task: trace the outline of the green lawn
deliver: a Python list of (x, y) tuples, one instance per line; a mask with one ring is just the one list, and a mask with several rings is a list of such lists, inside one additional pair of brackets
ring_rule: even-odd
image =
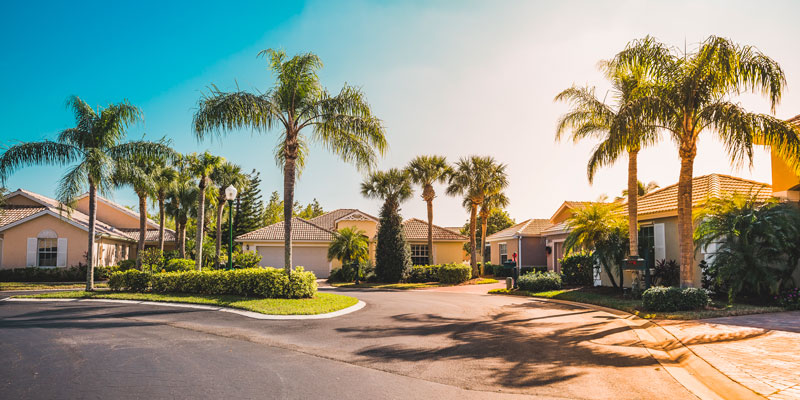
[(187, 303), (222, 306), (246, 310), (265, 314), (278, 315), (312, 315), (333, 312), (355, 305), (358, 301), (356, 298), (342, 295), (318, 292), (314, 298), (308, 299), (273, 299), (251, 298), (229, 295), (163, 294), (147, 293), (105, 292), (66, 291), (32, 295), (22, 295), (13, 297), (26, 298), (81, 298), (114, 299)]
[[(353, 283), (331, 283), (331, 286), (342, 288), (364, 288), (387, 289), (405, 290), (451, 286), (456, 286), (451, 284), (445, 284), (437, 282), (417, 283), (373, 283), (363, 282), (357, 285)], [(484, 284), (488, 284), (497, 283), (498, 281), (494, 279), (482, 278), (477, 278), (464, 283), (461, 285)]]
[[(85, 282), (0, 282), (0, 291), (32, 290), (63, 289), (81, 289), (85, 288), (86, 284)], [(108, 288), (107, 284), (103, 282), (104, 283), (95, 283), (95, 288)]]
[(597, 288), (581, 288), (534, 293), (523, 291), (509, 291), (502, 289), (491, 290), (489, 293), (557, 299), (597, 305), (631, 313), (643, 318), (652, 319), (667, 319), (688, 320), (754, 314), (785, 311), (782, 307), (770, 306), (759, 306), (743, 304), (735, 304), (730, 306), (713, 302), (709, 309), (693, 311), (661, 312), (650, 312), (642, 310), (641, 300), (627, 299), (606, 289)]

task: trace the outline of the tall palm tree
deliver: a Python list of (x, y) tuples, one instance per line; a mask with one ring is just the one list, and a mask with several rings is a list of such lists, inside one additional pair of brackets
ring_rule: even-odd
[(490, 195), (486, 196), (481, 204), (479, 213), (478, 214), (480, 220), (481, 230), (481, 245), (480, 243), (481, 265), (482, 265), (486, 262), (485, 255), (485, 250), (487, 231), (488, 219), (493, 210), (498, 209), (502, 209), (508, 206), (509, 200), (505, 194), (501, 192), (497, 192)]
[(572, 104), (572, 110), (560, 118), (556, 132), (556, 137), (559, 141), (568, 130), (572, 131), (571, 139), (576, 142), (588, 138), (600, 138), (601, 142), (596, 146), (587, 166), (588, 179), (591, 184), (597, 171), (601, 166), (611, 165), (626, 152), (628, 157), (628, 187), (627, 191), (628, 207), (629, 253), (631, 257), (638, 257), (638, 154), (641, 149), (655, 143), (657, 138), (657, 131), (646, 119), (645, 115), (639, 115), (623, 124), (618, 123), (620, 114), (637, 95), (650, 77), (647, 69), (635, 64), (624, 64), (605, 62), (601, 65), (612, 85), (611, 98), (615, 100), (616, 105), (609, 105), (595, 96), (594, 88), (573, 86), (556, 95), (555, 101), (566, 101)]
[(778, 63), (751, 46), (743, 46), (724, 38), (711, 36), (702, 43), (696, 51), (685, 53), (669, 48), (649, 37), (632, 42), (610, 62), (611, 68), (635, 66), (646, 70), (656, 79), (640, 89), (641, 93), (621, 110), (615, 124), (621, 126), (637, 121), (644, 115), (661, 130), (667, 132), (677, 145), (681, 164), (678, 187), (678, 215), (681, 273), (681, 283), (683, 287), (693, 286), (695, 273), (692, 208), (692, 188), (693, 168), (699, 137), (705, 132), (714, 133), (724, 144), (733, 165), (740, 166), (747, 159), (752, 164), (753, 143), (758, 142), (773, 146), (796, 170), (800, 171), (800, 140), (796, 131), (787, 123), (769, 115), (749, 112), (730, 98), (743, 92), (750, 92), (767, 96), (774, 111), (780, 100), (786, 76)]
[(364, 197), (383, 200), (393, 210), (397, 211), (401, 203), (411, 198), (413, 194), (410, 175), (407, 171), (395, 168), (392, 168), (386, 171), (376, 171), (370, 174), (361, 184), (361, 193)]
[(163, 253), (165, 242), (165, 226), (166, 220), (165, 205), (168, 193), (177, 184), (178, 174), (177, 170), (172, 166), (165, 162), (161, 162), (157, 166), (156, 170), (154, 171), (155, 197), (158, 204), (159, 214), (159, 248)]
[(122, 142), (128, 125), (139, 120), (141, 116), (141, 111), (126, 101), (95, 110), (77, 96), (72, 96), (67, 101), (67, 107), (71, 109), (75, 117), (76, 127), (63, 130), (55, 141), (48, 140), (18, 144), (8, 148), (0, 158), (0, 176), (4, 180), (17, 169), (29, 165), (53, 164), (65, 167), (75, 163), (61, 178), (57, 192), (57, 199), (64, 204), (74, 204), (75, 198), (88, 187), (89, 195), (89, 216), (86, 291), (94, 290), (94, 277), (95, 249), (97, 192), (104, 194), (113, 187), (112, 175), (118, 166), (126, 164), (136, 156), (149, 156), (154, 157), (168, 154), (172, 151), (166, 144), (146, 141), (138, 141)]
[(433, 250), (432, 232), (433, 220), (433, 201), (436, 196), (432, 183), (445, 183), (452, 170), (448, 164), (445, 157), (436, 155), (430, 156), (423, 155), (413, 158), (406, 168), (413, 183), (422, 186), (421, 198), (426, 202), (428, 223), (427, 238), (429, 253), (429, 264), (434, 265)]
[(347, 162), (353, 163), (360, 169), (370, 169), (374, 167), (377, 154), (383, 154), (387, 145), (381, 121), (373, 115), (369, 105), (359, 89), (345, 85), (339, 93), (332, 96), (321, 86), (317, 72), (322, 66), (321, 60), (314, 53), (307, 53), (288, 58), (284, 52), (269, 49), (258, 53), (269, 59), (269, 67), (276, 79), (276, 84), (268, 92), (255, 94), (246, 92), (225, 93), (214, 88), (211, 93), (201, 99), (194, 120), (194, 132), (200, 140), (213, 133), (218, 135), (236, 128), (250, 128), (261, 132), (271, 131), (275, 125), (280, 129), (280, 142), (275, 149), (275, 161), (284, 168), (284, 211), (285, 269), (290, 273), (292, 269), (291, 233), (295, 183), (297, 174), (302, 171), (307, 150), (306, 127), (312, 131), (310, 139), (321, 144)]
[(212, 182), (210, 177), (215, 170), (221, 166), (224, 161), (222, 157), (213, 155), (206, 151), (199, 155), (195, 153), (189, 156), (189, 169), (198, 179), (197, 227), (196, 238), (196, 252), (195, 256), (196, 268), (202, 270), (202, 250), (204, 234), (206, 193), (207, 189)]
[(142, 258), (145, 247), (147, 229), (146, 225), (147, 221), (147, 199), (156, 194), (157, 189), (155, 181), (155, 173), (158, 167), (155, 160), (142, 157), (136, 157), (133, 162), (121, 165), (116, 170), (113, 178), (117, 186), (128, 185), (132, 187), (138, 199), (139, 211), (139, 236), (137, 244), (137, 267), (142, 268)]
[(169, 189), (167, 196), (166, 211), (172, 215), (175, 221), (176, 227), (176, 233), (178, 237), (178, 247), (181, 258), (186, 258), (186, 231), (189, 217), (198, 199), (198, 188), (193, 182), (193, 176), (188, 172), (185, 161), (178, 164), (178, 177), (174, 186)]
[(472, 156), (459, 159), (455, 166), (453, 173), (449, 176), (449, 184), (446, 192), (451, 195), (461, 195), (464, 199), (464, 204), (470, 211), (470, 242), (471, 254), (470, 261), (474, 276), (478, 276), (480, 272), (477, 265), (476, 242), (477, 212), (487, 196), (495, 195), (508, 186), (508, 179), (505, 171), (506, 165), (497, 162), (493, 157)]
[(229, 162), (223, 162), (220, 166), (213, 171), (211, 175), (211, 179), (217, 187), (217, 204), (215, 262), (218, 266), (220, 263), (220, 258), (222, 238), (222, 220), (224, 216), (224, 209), (227, 202), (226, 200), (225, 191), (229, 186), (235, 186), (240, 193), (246, 185), (249, 184), (249, 177), (241, 171), (241, 167)]

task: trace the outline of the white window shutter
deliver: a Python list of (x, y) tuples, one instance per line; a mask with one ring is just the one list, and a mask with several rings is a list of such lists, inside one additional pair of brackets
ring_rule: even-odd
[(665, 231), (663, 223), (657, 223), (653, 225), (654, 229), (654, 255), (656, 261), (661, 260), (666, 258), (665, 239)]
[(67, 242), (68, 244), (67, 238), (57, 238), (57, 260), (56, 267), (66, 267), (67, 261)]
[(27, 238), (27, 251), (26, 266), (33, 267), (37, 266), (38, 241), (37, 238)]

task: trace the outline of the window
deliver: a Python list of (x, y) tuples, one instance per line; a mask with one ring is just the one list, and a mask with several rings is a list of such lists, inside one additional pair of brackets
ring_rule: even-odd
[(57, 264), (57, 260), (58, 246), (56, 238), (38, 238), (38, 267), (55, 267)]
[(507, 248), (507, 244), (505, 243), (500, 243), (498, 247), (499, 247), (499, 251), (500, 261), (501, 264), (506, 262), (508, 259)]
[(410, 246), (411, 250), (411, 257), (413, 265), (425, 265), (429, 264), (429, 250), (427, 245), (414, 244)]

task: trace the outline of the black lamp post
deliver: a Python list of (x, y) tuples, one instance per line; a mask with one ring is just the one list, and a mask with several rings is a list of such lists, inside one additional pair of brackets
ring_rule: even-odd
[(229, 212), (229, 236), (228, 259), (228, 270), (232, 270), (233, 268), (232, 252), (233, 244), (232, 216), (233, 202), (237, 195), (237, 190), (232, 184), (225, 189), (225, 197), (228, 202)]

